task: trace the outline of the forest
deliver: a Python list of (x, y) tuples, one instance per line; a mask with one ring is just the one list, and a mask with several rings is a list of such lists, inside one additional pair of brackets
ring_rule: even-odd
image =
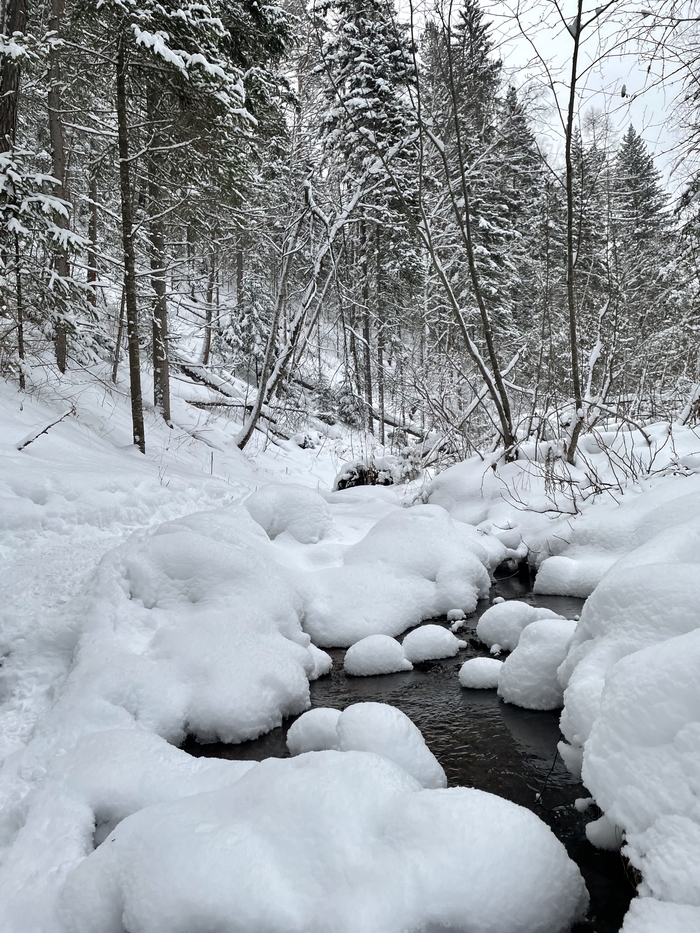
[[(578, 439), (610, 417), (630, 426), (679, 414), (685, 423), (697, 416), (697, 265), (695, 21), (670, 2), (646, 11), (577, 6), (568, 23), (556, 3), (543, 5), (566, 48), (562, 75), (546, 56), (548, 36), (524, 25), (528, 10), (499, 11), (534, 49), (537, 72), (519, 69), (517, 89), (498, 50), (499, 32), (475, 0), (397, 11), (389, 0), (319, 0), (307, 8), (250, 2), (190, 4), (6, 0), (3, 11), (0, 207), (2, 214), (0, 371), (23, 384), (27, 367), (39, 360), (61, 372), (109, 361), (113, 380), (128, 370), (134, 442), (144, 451), (143, 398), (170, 421), (170, 373), (188, 371), (209, 384), (240, 380), (230, 405), (246, 412), (238, 443), (243, 449), (259, 423), (288, 437), (306, 409), (357, 428), (424, 466), (451, 463), (477, 450), (499, 447), (516, 459), (521, 440), (561, 441), (562, 459), (574, 464)], [(665, 120), (675, 147), (679, 197), (672, 199), (639, 128), (624, 120), (625, 85), (615, 87), (614, 114), (586, 103), (586, 76), (623, 52), (647, 63), (649, 88), (662, 87), (669, 73), (674, 97)], [(599, 34), (603, 22), (616, 41), (606, 48)], [(542, 135), (543, 121), (554, 130), (554, 145)]]

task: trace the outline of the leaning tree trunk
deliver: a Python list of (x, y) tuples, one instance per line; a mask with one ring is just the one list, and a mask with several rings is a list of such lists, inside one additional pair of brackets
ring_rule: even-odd
[(145, 436), (141, 382), (134, 242), (127, 114), (126, 66), (126, 28), (121, 26), (117, 39), (116, 77), (116, 96), (122, 229), (122, 236), (124, 256), (124, 283), (128, 348), (133, 439), (141, 452), (145, 454)]
[[(52, 152), (53, 174), (59, 183), (55, 188), (55, 193), (59, 198), (67, 200), (66, 187), (66, 162), (65, 143), (62, 118), (62, 106), (60, 84), (61, 80), (59, 50), (55, 42), (50, 44), (49, 57), (49, 78), (48, 105), (49, 127)], [(54, 332), (54, 341), (57, 366), (61, 373), (66, 372), (67, 358), (67, 323), (59, 303), (59, 315), (56, 320)], [(62, 283), (66, 283), (70, 275), (70, 269), (67, 252), (64, 245), (59, 244), (55, 258), (55, 269)], [(56, 38), (59, 34), (63, 9), (63, 0), (51, 0), (49, 28)], [(60, 212), (55, 215), (55, 225), (66, 231), (69, 225), (68, 218)]]

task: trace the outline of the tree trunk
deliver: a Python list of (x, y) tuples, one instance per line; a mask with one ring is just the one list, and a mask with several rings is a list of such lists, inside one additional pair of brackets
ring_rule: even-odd
[(150, 254), (151, 282), (154, 294), (154, 301), (152, 323), (152, 346), (154, 389), (154, 402), (167, 423), (171, 421), (169, 373), (168, 332), (165, 239), (164, 225), (161, 213), (160, 195), (161, 191), (158, 179), (158, 148), (162, 145), (158, 128), (157, 98), (154, 91), (150, 90), (147, 97), (148, 119), (153, 132), (153, 150), (148, 161), (148, 189)]
[(378, 323), (377, 330), (377, 387), (380, 422), (380, 444), (385, 445), (385, 391), (384, 368), (384, 347), (385, 341), (382, 294), (381, 239), (380, 227), (377, 226), (375, 235), (376, 239), (376, 311)]
[(87, 256), (88, 260), (87, 281), (89, 287), (88, 296), (88, 302), (95, 308), (97, 301), (97, 240), (98, 212), (97, 199), (98, 195), (97, 172), (93, 165), (90, 175), (89, 185), (90, 215), (88, 230), (89, 247)]
[(22, 288), (20, 258), (19, 236), (16, 232), (14, 236), (15, 254), (16, 307), (19, 371), (19, 386), (21, 390), (25, 390), (25, 373), (24, 368), (25, 358), (24, 335), (24, 321)]
[(368, 243), (364, 219), (360, 223), (360, 236), (362, 255), (361, 261), (362, 267), (362, 297), (363, 347), (364, 380), (365, 398), (367, 409), (367, 426), (370, 433), (374, 433), (374, 428), (372, 411), (373, 405), (373, 393), (371, 363), (371, 325), (369, 305), (369, 292)]
[[(15, 142), (21, 73), (21, 58), (13, 59), (9, 54), (2, 57), (0, 68), (0, 152), (8, 151), (13, 148)], [(4, 32), (7, 37), (16, 32), (24, 33), (27, 23), (27, 0), (7, 0), (5, 11)]]
[(213, 250), (210, 257), (210, 267), (206, 297), (206, 311), (204, 343), (202, 357), (202, 365), (208, 366), (211, 351), (213, 320), (214, 294), (214, 290), (216, 275), (216, 256)]
[(118, 369), (121, 353), (121, 347), (123, 338), (125, 311), (125, 290), (122, 286), (120, 308), (117, 335), (115, 343), (115, 347), (112, 370), (112, 383), (117, 384)]
[(124, 283), (129, 363), (131, 405), (133, 436), (134, 444), (145, 454), (145, 435), (141, 383), (135, 260), (133, 235), (132, 199), (127, 116), (126, 63), (126, 28), (121, 26), (117, 38), (116, 83), (116, 104), (118, 124), (118, 141), (123, 250), (124, 254)]
[[(49, 58), (48, 116), (52, 154), (52, 164), (53, 174), (59, 183), (54, 189), (54, 193), (60, 198), (67, 200), (66, 185), (66, 164), (65, 143), (62, 119), (61, 82), (59, 51), (54, 41), (50, 46)], [(55, 324), (54, 337), (55, 352), (58, 369), (62, 373), (66, 372), (67, 358), (67, 323), (65, 319), (64, 302), (59, 302), (58, 310), (59, 314)], [(63, 11), (63, 0), (51, 0), (49, 28), (56, 38), (60, 32), (61, 18)], [(59, 244), (55, 259), (55, 268), (60, 279), (67, 283), (70, 273), (67, 251)], [(67, 231), (69, 225), (68, 218), (58, 212), (54, 219), (57, 226)]]
[(577, 11), (574, 28), (574, 44), (567, 116), (565, 143), (566, 175), (567, 225), (567, 301), (569, 317), (569, 334), (573, 392), (575, 409), (572, 433), (567, 451), (567, 462), (574, 465), (578, 441), (583, 425), (583, 404), (578, 353), (577, 314), (574, 284), (575, 264), (574, 220), (574, 206), (572, 145), (578, 58), (583, 7), (583, 0), (578, 0)]

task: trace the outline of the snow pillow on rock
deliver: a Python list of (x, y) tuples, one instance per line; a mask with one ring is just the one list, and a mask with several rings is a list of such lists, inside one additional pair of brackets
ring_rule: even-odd
[(479, 620), (476, 631), (478, 638), (490, 648), (494, 645), (499, 645), (502, 650), (511, 651), (516, 647), (525, 628), (533, 622), (544, 619), (561, 619), (562, 617), (548, 609), (540, 607), (534, 607), (524, 602), (517, 600), (509, 600), (496, 603), (486, 610)]
[(401, 644), (394, 639), (386, 635), (376, 634), (360, 640), (347, 650), (344, 660), (344, 668), (347, 674), (354, 676), (367, 676), (413, 670), (413, 665), (406, 658)]
[(292, 755), (307, 751), (329, 749), (372, 752), (396, 763), (427, 788), (446, 787), (446, 777), (443, 769), (426, 744), (420, 731), (409, 717), (395, 707), (381, 703), (367, 702), (350, 705), (343, 713), (327, 708), (317, 708), (304, 713), (291, 727), (287, 736), (287, 745)]

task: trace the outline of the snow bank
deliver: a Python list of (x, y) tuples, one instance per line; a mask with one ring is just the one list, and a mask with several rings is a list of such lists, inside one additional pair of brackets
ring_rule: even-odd
[(524, 629), (534, 622), (545, 619), (560, 618), (557, 614), (546, 608), (532, 606), (519, 600), (509, 600), (496, 603), (487, 609), (480, 618), (476, 630), (477, 637), (490, 648), (497, 644), (502, 650), (511, 651), (517, 647)]
[(429, 624), (420, 627), (408, 633), (403, 640), (403, 650), (407, 659), (413, 663), (419, 663), (424, 661), (455, 656), (459, 650), (466, 647), (466, 642), (457, 638), (453, 633), (439, 625)]
[(696, 933), (700, 928), (700, 907), (659, 901), (652, 898), (644, 897), (635, 899), (632, 903), (623, 923), (620, 933)]
[[(605, 816), (590, 828), (593, 841), (610, 845), (624, 843), (623, 852), (642, 874), (639, 902), (634, 902), (624, 926), (625, 933), (696, 929), (700, 904), (700, 810), (700, 758), (697, 751), (700, 740), (700, 621), (697, 610), (700, 600), (700, 477), (667, 475), (650, 479), (625, 493), (620, 504), (602, 503), (575, 523), (570, 547), (559, 557), (545, 561), (538, 575), (538, 589), (576, 589), (588, 573), (595, 588), (586, 602), (568, 652), (557, 674), (565, 691), (561, 728), (567, 742), (560, 747), (565, 760), (574, 771), (579, 770)], [(596, 559), (610, 565), (598, 583), (592, 571)], [(569, 561), (565, 577), (562, 558)]]
[(344, 660), (344, 668), (347, 674), (354, 676), (367, 676), (413, 670), (413, 665), (407, 659), (400, 643), (386, 635), (372, 635), (361, 640), (350, 647), (346, 653)]
[(188, 730), (203, 740), (241, 741), (253, 738), (281, 723), (283, 717), (308, 708), (308, 676), (313, 674), (317, 662), (308, 650), (309, 638), (301, 629), (297, 594), (272, 556), (267, 538), (243, 508), (231, 507), (163, 524), (150, 533), (135, 535), (104, 558), (90, 588), (90, 602), (76, 660), (67, 682), (64, 701), (88, 702), (104, 701), (125, 706), (136, 720), (171, 741), (180, 741)]
[(302, 715), (291, 727), (287, 736), (287, 745), (291, 754), (329, 749), (370, 752), (384, 757), (400, 766), (424, 787), (434, 788), (447, 786), (444, 771), (426, 744), (420, 731), (407, 715), (393, 706), (384, 703), (366, 702), (349, 705), (343, 713), (327, 708), (313, 709)]
[(497, 689), (503, 662), (492, 658), (478, 658), (466, 660), (459, 671), (459, 682), (462, 687), (470, 689)]
[[(610, 568), (627, 555), (633, 556), (634, 565), (649, 564), (665, 558), (659, 556), (673, 552), (679, 560), (688, 541), (681, 542), (681, 538), (687, 538), (700, 515), (700, 476), (682, 476), (669, 475), (645, 480), (635, 487), (627, 488), (617, 501), (601, 498), (574, 522), (568, 535), (569, 543), (562, 552), (543, 561), (537, 574), (535, 593), (588, 597)], [(685, 530), (678, 539), (680, 528)]]
[(123, 821), (109, 839), (72, 872), (63, 895), (63, 919), (67, 933), (121, 933), (125, 929), (173, 933), (228, 927), (252, 933), (332, 929), (338, 933), (357, 933), (359, 920), (366, 933), (406, 933), (440, 927), (468, 933), (563, 933), (582, 915), (587, 899), (581, 876), (547, 826), (529, 811), (489, 794), (470, 789), (426, 790), (396, 765), (372, 754), (330, 752), (262, 762), (229, 788), (147, 808)]
[(332, 514), (326, 502), (318, 493), (303, 486), (291, 484), (280, 485), (271, 484), (262, 487), (247, 498), (243, 504), (251, 516), (265, 531), (271, 540), (285, 533), (304, 544), (314, 544), (329, 534), (332, 528)]
[(548, 710), (560, 708), (563, 703), (563, 691), (557, 677), (557, 670), (565, 658), (576, 628), (577, 623), (563, 619), (544, 619), (530, 623), (525, 627), (515, 648), (503, 664), (498, 685), (498, 694), (505, 701), (527, 709)]

